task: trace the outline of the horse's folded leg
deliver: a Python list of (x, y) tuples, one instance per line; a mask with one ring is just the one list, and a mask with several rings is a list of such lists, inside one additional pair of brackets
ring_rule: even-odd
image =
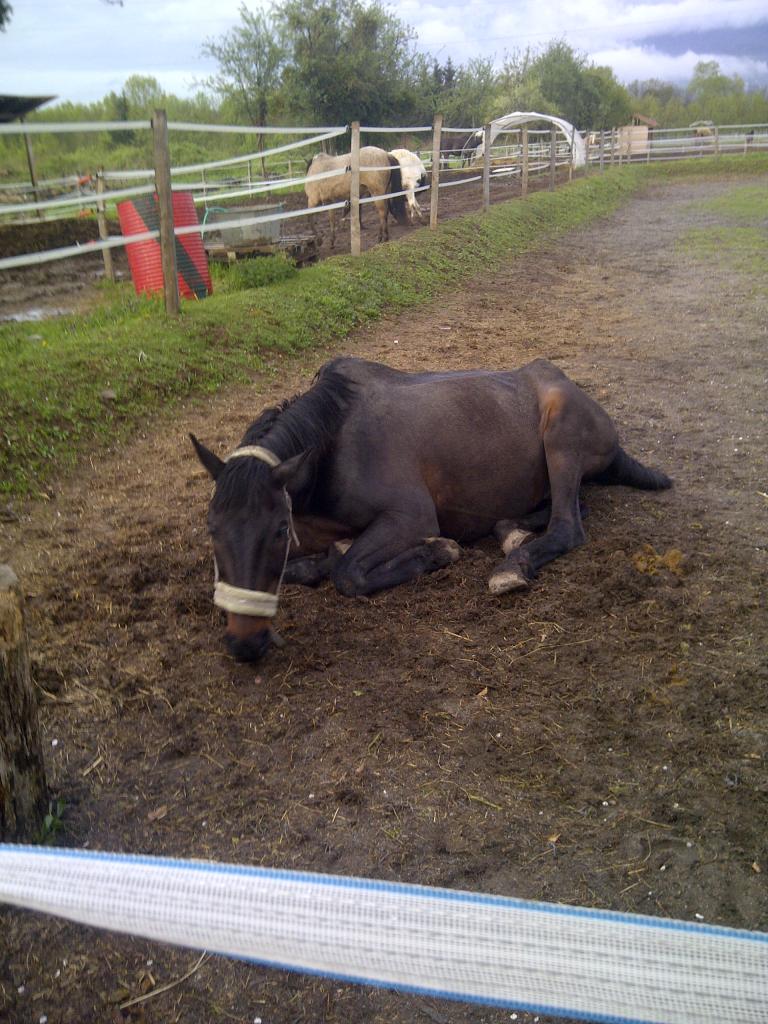
[(365, 570), (358, 564), (339, 565), (331, 574), (338, 591), (346, 596), (356, 596), (370, 594), (408, 582), (423, 574), (433, 572), (458, 560), (461, 555), (461, 548), (455, 541), (442, 537), (426, 538), (422, 543), (406, 550)]
[(312, 587), (316, 586), (329, 577), (338, 556), (333, 553), (322, 553), (314, 555), (306, 556), (290, 560), (287, 564), (283, 579), (285, 583)]
[(513, 555), (505, 559), (494, 571), (491, 575), (488, 582), (488, 589), (494, 596), (518, 590), (523, 590), (529, 587), (532, 574), (521, 560)]

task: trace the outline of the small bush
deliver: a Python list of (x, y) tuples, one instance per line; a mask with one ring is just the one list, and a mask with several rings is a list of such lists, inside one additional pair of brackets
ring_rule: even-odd
[(297, 274), (299, 270), (290, 258), (282, 254), (258, 256), (223, 265), (213, 264), (214, 289), (226, 292), (240, 291), (283, 282)]

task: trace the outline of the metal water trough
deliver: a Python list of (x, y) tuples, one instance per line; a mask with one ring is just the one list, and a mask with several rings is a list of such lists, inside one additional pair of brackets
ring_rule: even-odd
[[(314, 261), (317, 257), (317, 243), (313, 234), (282, 235), (282, 221), (268, 221), (264, 223), (235, 225), (219, 230), (207, 231), (204, 235), (204, 245), (209, 258), (216, 261), (233, 262), (239, 259), (283, 252), (287, 253), (298, 265)], [(208, 208), (203, 222), (207, 225), (241, 220), (245, 221), (254, 217), (281, 213), (284, 209), (284, 203), (245, 206)]]

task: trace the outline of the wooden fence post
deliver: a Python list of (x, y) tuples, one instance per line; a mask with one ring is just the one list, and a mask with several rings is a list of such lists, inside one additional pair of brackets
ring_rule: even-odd
[(605, 130), (601, 130), (599, 138), (599, 168), (601, 173), (604, 173), (605, 169)]
[(555, 189), (556, 183), (556, 129), (554, 125), (550, 128), (550, 157), (549, 180), (549, 190), (551, 191)]
[[(27, 160), (29, 173), (35, 202), (40, 202), (40, 195), (38, 188), (36, 169), (34, 156), (30, 137), (25, 131), (24, 136), (25, 149)], [(39, 209), (35, 211), (38, 219), (45, 220), (45, 212)], [(23, 116), (19, 121), (24, 122)]]
[(0, 565), (0, 841), (31, 841), (39, 836), (47, 809), (48, 793), (41, 747), (36, 696), (31, 680), (22, 595), (18, 580), (9, 566)]
[(350, 195), (350, 236), (351, 254), (358, 257), (361, 253), (360, 206), (360, 121), (352, 121), (351, 126), (351, 147), (350, 162), (351, 172)]
[(521, 135), (522, 155), (521, 190), (522, 196), (526, 196), (528, 191), (529, 165), (529, 140), (527, 127), (522, 127)]
[(178, 316), (180, 308), (177, 274), (170, 166), (167, 119), (166, 111), (157, 109), (152, 117), (155, 182), (159, 208), (161, 257), (164, 283), (165, 312), (170, 316)]
[[(97, 203), (97, 217), (99, 236), (102, 241), (109, 239), (109, 233), (106, 216), (105, 205), (102, 199), (99, 199)], [(102, 250), (105, 273), (106, 278), (111, 281), (115, 282), (115, 276), (111, 250), (109, 249)], [(103, 196), (105, 185), (103, 167), (97, 171), (96, 180), (96, 189), (99, 196)]]
[(441, 135), (443, 118), (442, 114), (438, 113), (434, 116), (430, 197), (430, 229), (436, 229), (438, 222), (438, 198), (440, 167)]
[(483, 129), (484, 135), (483, 173), (482, 176), (483, 200), (483, 211), (487, 212), (490, 206), (490, 179), (491, 157), (491, 124), (486, 124)]

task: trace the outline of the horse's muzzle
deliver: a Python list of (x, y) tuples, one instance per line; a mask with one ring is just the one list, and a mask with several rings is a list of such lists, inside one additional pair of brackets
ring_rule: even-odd
[(227, 633), (226, 642), (230, 654), (239, 661), (246, 662), (255, 662), (261, 659), (268, 651), (272, 641), (270, 629), (266, 629), (243, 638)]
[(248, 662), (255, 662), (266, 654), (272, 642), (271, 622), (267, 619), (233, 614), (228, 614), (226, 641), (229, 653), (239, 661)]

